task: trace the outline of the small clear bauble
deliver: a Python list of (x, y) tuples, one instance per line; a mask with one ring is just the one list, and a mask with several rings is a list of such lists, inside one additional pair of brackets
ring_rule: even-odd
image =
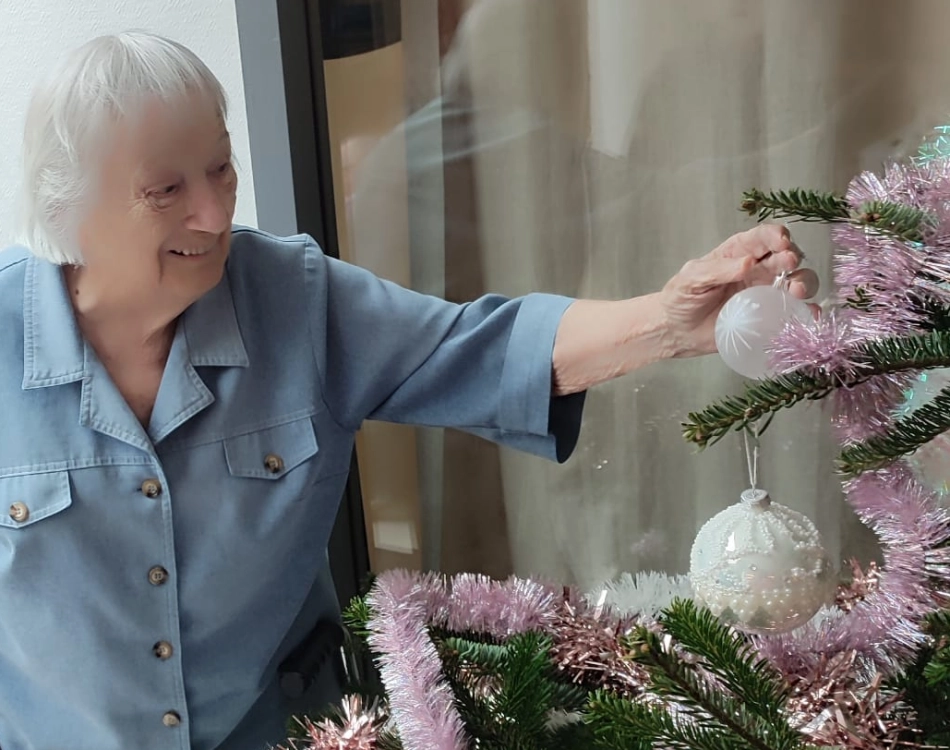
[(689, 576), (695, 599), (727, 623), (745, 632), (759, 634), (787, 632), (808, 622), (833, 595), (836, 579), (835, 571), (823, 547), (820, 535), (814, 524), (804, 515), (785, 506), (771, 502), (767, 491), (756, 489), (743, 492), (740, 502), (722, 511), (707, 522), (697, 534), (691, 550)]
[[(919, 482), (936, 493), (945, 505), (950, 499), (950, 432), (945, 432), (938, 435), (905, 458)], [(930, 402), (945, 388), (950, 387), (950, 369), (941, 368), (922, 372), (912, 383), (905, 393), (905, 399), (895, 416), (899, 418), (906, 417)]]
[(715, 338), (718, 351), (725, 363), (737, 373), (751, 379), (759, 379), (769, 376), (772, 372), (769, 366), (770, 346), (790, 320), (797, 319), (805, 323), (813, 322), (813, 315), (806, 304), (789, 293), (784, 287), (782, 279), (771, 286), (756, 286), (745, 289), (732, 296), (719, 312), (715, 329)]

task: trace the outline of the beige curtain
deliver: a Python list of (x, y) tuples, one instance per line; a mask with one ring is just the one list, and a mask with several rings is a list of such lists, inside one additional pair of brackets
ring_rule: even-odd
[[(539, 289), (583, 297), (618, 298), (654, 291), (684, 263), (752, 223), (735, 209), (749, 187), (843, 189), (858, 170), (878, 168), (886, 157), (913, 152), (921, 138), (950, 114), (950, 54), (942, 30), (950, 28), (950, 3), (937, 0), (471, 0), (446, 50), (436, 0), (405, 0), (406, 120), (377, 140), (358, 167), (349, 206), (356, 255), (372, 267), (394, 257), (404, 259), (414, 286), (460, 300), (491, 290), (515, 295)], [(713, 357), (656, 365), (591, 393), (576, 455), (563, 467), (494, 447), (464, 435), (420, 432), (416, 448), (423, 565), (434, 568), (542, 575), (590, 586), (627, 570), (686, 571), (691, 540), (705, 520), (736, 500), (747, 482), (740, 444), (731, 438), (700, 455), (679, 436), (685, 414), (739, 388), (741, 382)], [(812, 405), (779, 415), (764, 439), (760, 477), (775, 499), (807, 514), (817, 523), (833, 558), (874, 555), (874, 542), (843, 504), (831, 463), (836, 449), (824, 410)], [(830, 283), (830, 242), (825, 227), (794, 227), (795, 236), (826, 283)], [(409, 217), (405, 241), (394, 241), (388, 228), (401, 216)]]

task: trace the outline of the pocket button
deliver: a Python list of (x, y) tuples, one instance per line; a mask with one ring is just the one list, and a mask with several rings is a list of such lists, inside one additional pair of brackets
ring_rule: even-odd
[(10, 506), (9, 515), (16, 523), (23, 523), (29, 519), (29, 509), (25, 503), (17, 501)]
[(157, 479), (146, 479), (141, 486), (141, 492), (148, 498), (156, 498), (162, 493), (162, 487), (160, 483)]
[(285, 465), (283, 460), (279, 455), (273, 454), (268, 454), (264, 460), (264, 466), (269, 473), (277, 475), (283, 471)]

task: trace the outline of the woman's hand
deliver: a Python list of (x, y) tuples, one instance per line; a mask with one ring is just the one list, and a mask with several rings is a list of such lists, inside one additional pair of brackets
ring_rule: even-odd
[(788, 228), (778, 225), (760, 225), (748, 231), (733, 236), (704, 257), (690, 261), (665, 286), (658, 296), (658, 303), (666, 321), (674, 356), (685, 357), (716, 352), (714, 333), (718, 313), (729, 298), (742, 289), (755, 285), (770, 284), (783, 272), (789, 274), (790, 293), (802, 299), (811, 298), (818, 291), (818, 277), (812, 270), (799, 268), (803, 255), (791, 239)]
[(704, 257), (691, 261), (657, 293), (617, 302), (578, 300), (569, 307), (561, 320), (554, 346), (553, 392), (558, 395), (577, 392), (662, 359), (701, 355), (716, 351), (714, 332), (718, 313), (727, 300), (738, 291), (751, 286), (772, 283), (781, 272), (789, 273), (790, 292), (801, 298), (809, 298), (817, 292), (818, 278), (812, 270), (799, 269), (803, 253), (792, 243), (787, 227), (776, 225), (761, 225), (753, 229), (733, 236)]

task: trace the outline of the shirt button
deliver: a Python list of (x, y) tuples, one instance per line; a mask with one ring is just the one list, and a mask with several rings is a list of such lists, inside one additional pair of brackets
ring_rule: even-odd
[(162, 491), (162, 487), (160, 483), (157, 479), (146, 479), (141, 486), (141, 491), (146, 497), (155, 498), (159, 496)]
[(167, 582), (168, 576), (168, 571), (161, 566), (154, 566), (149, 570), (148, 575), (149, 583), (155, 586), (160, 586)]
[(178, 727), (181, 723), (181, 716), (175, 711), (168, 711), (163, 715), (162, 720), (165, 727)]
[(17, 501), (12, 504), (9, 509), (9, 515), (11, 519), (18, 523), (24, 523), (29, 517), (29, 508), (22, 502)]
[(153, 653), (159, 660), (166, 660), (172, 657), (173, 652), (173, 648), (171, 644), (165, 641), (160, 641), (153, 646)]
[(274, 474), (279, 474), (284, 468), (284, 461), (279, 455), (273, 454), (268, 454), (264, 460), (264, 466), (269, 473)]

